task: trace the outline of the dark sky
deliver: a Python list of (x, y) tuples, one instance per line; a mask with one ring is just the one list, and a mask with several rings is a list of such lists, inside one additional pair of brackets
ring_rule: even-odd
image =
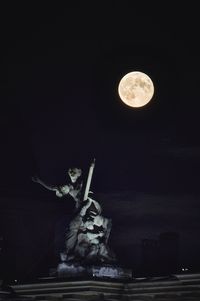
[[(199, 76), (200, 58), (197, 46), (196, 30), (198, 23), (193, 11), (187, 11), (178, 14), (174, 7), (161, 7), (158, 14), (153, 8), (140, 9), (125, 7), (123, 13), (121, 5), (114, 4), (107, 8), (93, 8), (92, 14), (83, 6), (65, 8), (60, 5), (44, 7), (22, 7), (2, 8), (1, 51), (1, 108), (0, 112), (1, 136), (1, 162), (0, 185), (3, 233), (17, 237), (8, 241), (19, 251), (25, 245), (37, 258), (38, 248), (34, 249), (28, 236), (33, 235), (36, 242), (35, 214), (39, 206), (41, 214), (45, 214), (45, 207), (48, 202), (47, 217), (38, 216), (38, 227), (42, 226), (54, 233), (51, 218), (56, 226), (61, 210), (51, 194), (31, 182), (31, 176), (38, 173), (47, 183), (64, 183), (67, 169), (72, 165), (80, 166), (86, 175), (91, 161), (96, 157), (96, 163), (92, 186), (93, 190), (101, 195), (111, 199), (110, 204), (104, 206), (116, 223), (123, 223), (123, 228), (117, 228), (121, 235), (118, 243), (114, 235), (114, 244), (124, 246), (130, 236), (121, 233), (133, 232), (139, 243), (143, 238), (158, 237), (161, 232), (169, 231), (182, 233), (185, 241), (190, 235), (195, 243), (194, 232), (198, 230), (199, 187), (200, 153), (199, 122)], [(155, 93), (150, 103), (143, 108), (132, 109), (121, 102), (117, 93), (118, 82), (125, 73), (136, 70), (147, 73), (154, 82)], [(23, 221), (18, 231), (15, 227), (20, 216), (23, 211), (23, 220), (25, 224), (32, 220), (32, 225), (20, 243), (18, 239), (24, 226)], [(179, 211), (165, 204), (173, 199), (176, 208), (180, 209), (180, 225), (176, 227), (176, 222), (179, 218)], [(162, 227), (163, 213), (166, 213), (166, 224), (172, 222), (172, 227)], [(131, 220), (143, 221), (142, 225), (128, 224), (126, 216)], [(142, 213), (137, 210), (138, 199), (144, 204)], [(185, 224), (190, 224), (194, 221), (192, 228), (187, 233)], [(47, 251), (41, 252), (41, 263)], [(185, 220), (185, 212), (190, 212), (188, 220)], [(115, 206), (115, 198), (118, 210), (111, 211)], [(149, 214), (149, 201), (152, 205), (152, 210)], [(19, 262), (18, 266), (23, 265), (23, 272), (26, 264)], [(151, 228), (150, 234), (142, 230)], [(117, 201), (124, 198), (124, 205)], [(30, 275), (33, 268), (25, 272)], [(160, 207), (165, 212), (160, 214)], [(148, 214), (153, 217), (145, 219)], [(16, 240), (20, 244), (16, 248)], [(120, 221), (120, 211), (123, 217)], [(42, 248), (47, 248), (48, 242)], [(49, 198), (49, 202), (42, 201)], [(60, 205), (65, 208), (64, 202)], [(131, 253), (131, 247), (127, 247)], [(53, 218), (54, 209), (56, 213)]]
[[(88, 13), (81, 17), (81, 7), (64, 8), (60, 5), (44, 7), (18, 7), (4, 10), (4, 29), (2, 33), (2, 79), (1, 83), (2, 99), (1, 117), (2, 131), (2, 186), (11, 181), (18, 186), (23, 184), (29, 174), (36, 172), (51, 182), (62, 180), (69, 165), (79, 165), (86, 169), (93, 158), (97, 159), (94, 179), (99, 191), (106, 189), (129, 188), (139, 191), (166, 191), (170, 189), (180, 191), (183, 187), (188, 190), (198, 190), (198, 174), (199, 122), (198, 77), (199, 57), (195, 42), (195, 25), (185, 23), (183, 14), (175, 19), (176, 14), (174, 10), (170, 15), (170, 21), (167, 13), (171, 8), (165, 8), (166, 12), (155, 13), (153, 9), (133, 13), (132, 20), (127, 16), (116, 22), (120, 11), (120, 5), (112, 6), (114, 17), (109, 20), (109, 11), (99, 10), (99, 15)], [(117, 88), (119, 81), (124, 74), (136, 70), (146, 72), (152, 79), (155, 86), (155, 93), (151, 102), (145, 107), (135, 110), (124, 105), (118, 97)], [(92, 23), (94, 27), (95, 39), (91, 39)], [(101, 12), (104, 12), (104, 22), (99, 22), (102, 17)], [(91, 23), (96, 17), (98, 22)], [(76, 12), (76, 20), (72, 13)], [(114, 27), (116, 31), (110, 34)], [(75, 26), (77, 20), (79, 25)]]

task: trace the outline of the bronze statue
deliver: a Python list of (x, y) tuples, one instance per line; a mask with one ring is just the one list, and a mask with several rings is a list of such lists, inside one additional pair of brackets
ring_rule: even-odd
[(83, 198), (81, 197), (82, 181), (78, 181), (83, 173), (80, 168), (68, 168), (68, 175), (70, 176), (71, 182), (62, 186), (51, 186), (46, 184), (37, 177), (33, 177), (32, 180), (40, 184), (49, 190), (56, 191), (56, 196), (61, 197), (68, 195), (68, 194), (72, 196), (76, 203), (76, 214), (70, 223), (66, 233), (65, 242), (66, 250), (60, 254), (62, 262), (65, 262), (97, 263), (109, 263), (115, 261), (115, 256), (108, 246), (108, 240), (110, 233), (112, 224), (111, 219), (106, 218), (101, 215), (102, 210), (100, 205), (97, 200), (94, 199), (93, 194), (90, 190), (90, 188), (93, 172), (95, 165), (95, 159), (90, 166), (85, 191)]

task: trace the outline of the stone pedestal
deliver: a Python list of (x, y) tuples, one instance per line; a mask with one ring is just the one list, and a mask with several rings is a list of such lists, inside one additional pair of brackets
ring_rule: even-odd
[(57, 269), (53, 270), (50, 271), (50, 276), (55, 276), (59, 278), (73, 277), (82, 278), (101, 278), (124, 279), (129, 279), (129, 280), (133, 278), (132, 271), (131, 269), (126, 269), (118, 266), (110, 265), (94, 265), (82, 266), (78, 264), (74, 263), (67, 263), (63, 262), (59, 264), (58, 263)]

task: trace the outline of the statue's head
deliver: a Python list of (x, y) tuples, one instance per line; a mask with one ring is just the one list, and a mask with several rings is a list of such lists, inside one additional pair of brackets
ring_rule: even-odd
[(68, 170), (68, 174), (72, 182), (75, 183), (80, 176), (81, 176), (82, 172), (82, 170), (77, 168), (69, 168)]

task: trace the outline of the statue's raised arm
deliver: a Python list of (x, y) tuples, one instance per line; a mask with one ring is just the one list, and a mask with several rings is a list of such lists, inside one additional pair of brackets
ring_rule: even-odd
[(38, 183), (47, 189), (51, 191), (55, 191), (57, 197), (61, 197), (60, 198), (69, 194), (75, 201), (76, 203), (76, 207), (78, 208), (80, 204), (81, 193), (82, 187), (82, 181), (79, 180), (82, 174), (82, 170), (77, 168), (69, 168), (68, 171), (69, 180), (67, 184), (62, 185), (54, 186), (47, 184), (43, 181), (37, 176), (32, 177), (32, 181)]

